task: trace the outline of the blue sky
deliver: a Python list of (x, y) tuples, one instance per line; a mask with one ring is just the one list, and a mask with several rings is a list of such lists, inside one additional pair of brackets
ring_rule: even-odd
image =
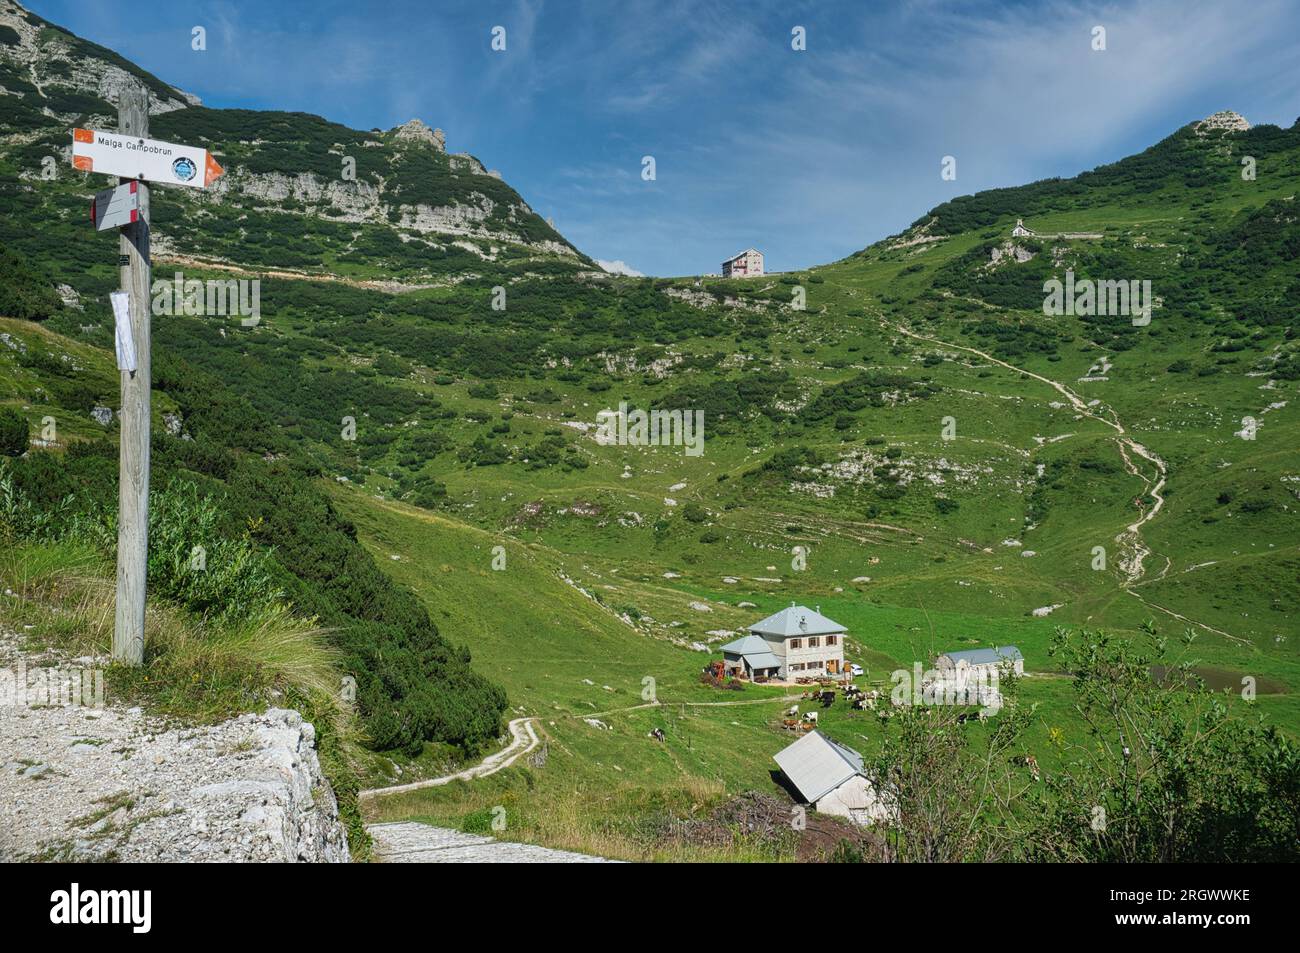
[[(1293, 0), (1253, 0), (1249, 4), (1182, 0), (1119, 3), (854, 0), (850, 2), (615, 0), (433, 2), (305, 0), (187, 4), (108, 0), (30, 0), (35, 12), (127, 57), (213, 106), (304, 110), (359, 128), (388, 128), (414, 117), (445, 130), (449, 150), (473, 152), (587, 254), (659, 276), (717, 271), (722, 258), (751, 245), (765, 252), (769, 270), (788, 270), (835, 260), (904, 227), (932, 206), (955, 195), (1080, 171), (1143, 149), (1185, 123), (1226, 108), (1251, 120), (1289, 126), (1300, 113), (1300, 4)], [(207, 51), (191, 50), (191, 28), (207, 30)], [(939, 176), (945, 154), (957, 159), (956, 181)], [(490, 49), (492, 27), (506, 29), (506, 51)], [(790, 49), (794, 26), (806, 28), (806, 51)], [(657, 180), (643, 182), (641, 159), (655, 157)], [(1106, 50), (1092, 51), (1092, 30), (1106, 29)]]

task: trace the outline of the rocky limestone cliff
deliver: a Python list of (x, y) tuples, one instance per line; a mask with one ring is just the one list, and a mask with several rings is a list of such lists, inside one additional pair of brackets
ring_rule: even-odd
[(1250, 123), (1241, 115), (1233, 111), (1225, 110), (1216, 113), (1194, 124), (1193, 128), (1197, 135), (1203, 137), (1216, 133), (1247, 131), (1251, 128)]
[[(209, 194), (217, 200), (271, 207), (293, 200), (319, 209), (322, 218), (357, 223), (367, 222), (387, 226), (391, 224), (422, 235), (441, 235), (478, 238), (505, 243), (528, 244), (539, 252), (574, 257), (578, 254), (573, 248), (552, 239), (529, 243), (511, 230), (487, 225), (497, 204), (480, 192), (468, 192), (463, 203), (436, 207), (424, 204), (412, 205), (397, 203), (368, 182), (328, 180), (313, 174), (251, 173), (239, 166), (216, 182)], [(533, 213), (525, 202), (507, 208), (507, 223), (518, 222), (521, 216)]]
[(25, 658), (0, 633), (0, 662), (11, 678), (0, 680), (0, 861), (36, 860), (206, 862), (348, 862), (349, 851), (333, 790), (322, 773), (315, 747), (315, 729), (295, 711), (280, 709), (245, 715), (211, 726), (181, 726), (149, 716), (138, 708), (77, 706), (32, 703), (32, 696), (14, 696), (14, 673), (21, 671), (28, 686), (68, 679), (72, 662)]
[(383, 222), (387, 207), (381, 204), (379, 191), (368, 182), (328, 180), (307, 172), (292, 175), (281, 173), (251, 173), (240, 167), (236, 167), (215, 182), (209, 192), (220, 201), (240, 197), (273, 205), (292, 200), (313, 205), (323, 204), (332, 207), (327, 217), (337, 220), (357, 222), (370, 221)]
[[(18, 42), (4, 46), (4, 56), (25, 68), (33, 85), (43, 92), (46, 87), (58, 87), (96, 95), (114, 105), (123, 86), (140, 82), (143, 74), (133, 74), (122, 66), (97, 54), (109, 52), (56, 28), (11, 0), (0, 0), (0, 27), (7, 28), (17, 34)], [(149, 85), (150, 112), (160, 114), (201, 103), (197, 96), (155, 81)]]
[(431, 129), (416, 117), (392, 130), (396, 140), (430, 144), (438, 152), (445, 152), (445, 135), (441, 129)]

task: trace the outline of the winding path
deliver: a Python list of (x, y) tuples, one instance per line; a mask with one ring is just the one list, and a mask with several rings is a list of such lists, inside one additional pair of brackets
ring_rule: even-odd
[[(515, 718), (507, 724), (512, 739), (508, 745), (472, 766), (447, 775), (404, 784), (361, 790), (357, 796), (363, 801), (380, 796), (403, 793), (447, 784), (457, 780), (472, 780), (492, 775), (514, 764), (520, 757), (535, 750), (541, 743), (534, 724), (538, 719), (534, 716)], [(725, 707), (779, 703), (800, 699), (801, 695), (786, 695), (753, 699), (717, 702), (674, 702), (670, 704), (692, 707)], [(631, 711), (659, 707), (665, 703), (656, 700), (644, 704), (601, 712), (571, 714), (571, 718), (588, 719)]]
[[(1113, 429), (1126, 472), (1142, 480), (1145, 495), (1154, 500), (1150, 508), (1144, 508), (1140, 518), (1127, 526), (1115, 538), (1121, 549), (1118, 565), (1124, 577), (1120, 584), (1121, 588), (1147, 606), (1179, 620), (1243, 644), (1248, 641), (1206, 624), (1194, 620), (1147, 600), (1135, 588), (1165, 577), (1170, 565), (1167, 559), (1164, 568), (1153, 578), (1145, 578), (1145, 560), (1153, 553), (1143, 539), (1142, 530), (1163, 508), (1165, 501), (1162, 492), (1167, 483), (1168, 467), (1164, 459), (1130, 436), (1112, 409), (1106, 408), (1109, 416), (1093, 411), (1085, 400), (1064, 384), (1009, 363), (971, 346), (952, 343), (917, 333), (881, 317), (881, 322), (886, 328), (905, 336), (939, 346), (974, 354), (992, 363), (1048, 385), (1061, 394), (1078, 413)], [(1154, 467), (1154, 475), (1149, 475), (1133, 462), (1134, 455)]]
[(363, 801), (377, 796), (401, 793), (447, 784), (457, 780), (470, 780), (489, 776), (511, 765), (520, 757), (536, 749), (541, 744), (534, 725), (535, 717), (516, 718), (507, 724), (512, 739), (506, 747), (486, 757), (479, 763), (451, 774), (410, 783), (360, 791), (358, 797)]
[[(1111, 409), (1109, 417), (1094, 412), (1083, 398), (1062, 383), (1013, 365), (975, 348), (943, 341), (919, 334), (889, 322), (883, 322), (888, 328), (912, 338), (974, 354), (997, 365), (1047, 384), (1063, 396), (1078, 413), (1112, 428), (1115, 432), (1126, 471), (1143, 481), (1145, 494), (1152, 497), (1154, 504), (1142, 514), (1140, 519), (1130, 524), (1116, 538), (1123, 551), (1119, 564), (1126, 578), (1122, 585), (1127, 588), (1143, 580), (1144, 560), (1152, 553), (1141, 537), (1142, 527), (1156, 516), (1165, 504), (1161, 492), (1166, 484), (1168, 469), (1164, 460), (1131, 437)], [(1154, 480), (1132, 463), (1130, 453), (1145, 460), (1156, 468)]]

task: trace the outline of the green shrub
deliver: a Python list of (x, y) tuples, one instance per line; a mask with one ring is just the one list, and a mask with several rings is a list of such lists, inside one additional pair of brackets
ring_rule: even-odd
[(53, 281), (45, 274), (31, 265), (26, 257), (0, 244), (0, 315), (42, 322), (61, 309), (62, 302), (54, 287)]
[(19, 456), (27, 451), (29, 444), (29, 425), (26, 418), (13, 409), (0, 407), (0, 455), (11, 456)]
[(486, 835), (492, 836), (495, 808), (483, 808), (466, 814), (462, 819), (460, 829), (462, 833)]
[(689, 522), (696, 523), (702, 523), (707, 521), (709, 517), (708, 511), (701, 505), (697, 502), (691, 501), (684, 505), (682, 512), (683, 517)]
[(178, 479), (150, 499), (149, 591), (170, 599), (198, 614), (225, 619), (244, 619), (274, 605), (284, 594), (274, 582), (270, 553), (255, 547), (247, 530), (236, 536), (228, 535), (225, 516), (214, 497), (202, 494), (194, 483)]
[[(149, 581), (152, 592), (210, 617), (226, 617), (236, 624), (263, 616), (272, 602), (283, 602), (299, 620), (324, 628), (341, 670), (355, 677), (362, 725), (372, 746), (418, 754), (427, 740), (475, 751), (496, 737), (507, 701), (501, 689), (470, 670), (468, 652), (445, 641), (416, 597), (386, 577), (314, 481), (316, 473), (294, 458), (269, 463), (254, 455), (239, 456), (222, 482), (206, 476), (175, 480), (175, 445), (206, 442), (208, 432), (225, 426), (228, 397), (217, 384), (204, 405), (202, 390), (184, 393), (186, 427), (195, 429), (193, 442), (158, 436), (155, 442), (155, 485), (163, 488), (154, 495)], [(108, 553), (116, 543), (116, 446), (103, 442), (73, 445), (66, 454), (34, 453), (5, 464), (0, 473), (0, 537), (44, 540), (87, 539)], [(191, 569), (196, 544), (206, 548), (204, 571)]]

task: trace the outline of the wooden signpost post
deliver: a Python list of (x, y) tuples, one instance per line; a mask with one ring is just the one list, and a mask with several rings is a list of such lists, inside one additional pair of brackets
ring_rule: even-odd
[[(135, 221), (120, 228), (120, 288), (129, 295), (130, 336), (134, 342), (136, 370), (120, 372), (119, 510), (115, 624), (113, 642), (113, 659), (138, 667), (143, 662), (148, 540), (148, 513), (150, 474), (151, 364), (149, 187), (140, 182), (138, 188), (138, 214)], [(121, 132), (143, 138), (148, 134), (148, 99), (144, 88), (133, 86), (123, 89), (119, 104), (119, 127)]]
[(143, 663), (148, 546), (151, 398), (151, 275), (148, 180), (199, 188), (208, 187), (224, 171), (206, 150), (148, 139), (148, 95), (145, 87), (129, 85), (119, 95), (119, 133), (74, 129), (72, 157), (74, 169), (120, 176), (120, 185), (95, 197), (91, 217), (97, 229), (120, 225), (120, 292), (114, 294), (117, 351), (121, 382), (119, 511), (115, 625), (112, 648), (113, 659), (136, 667)]

